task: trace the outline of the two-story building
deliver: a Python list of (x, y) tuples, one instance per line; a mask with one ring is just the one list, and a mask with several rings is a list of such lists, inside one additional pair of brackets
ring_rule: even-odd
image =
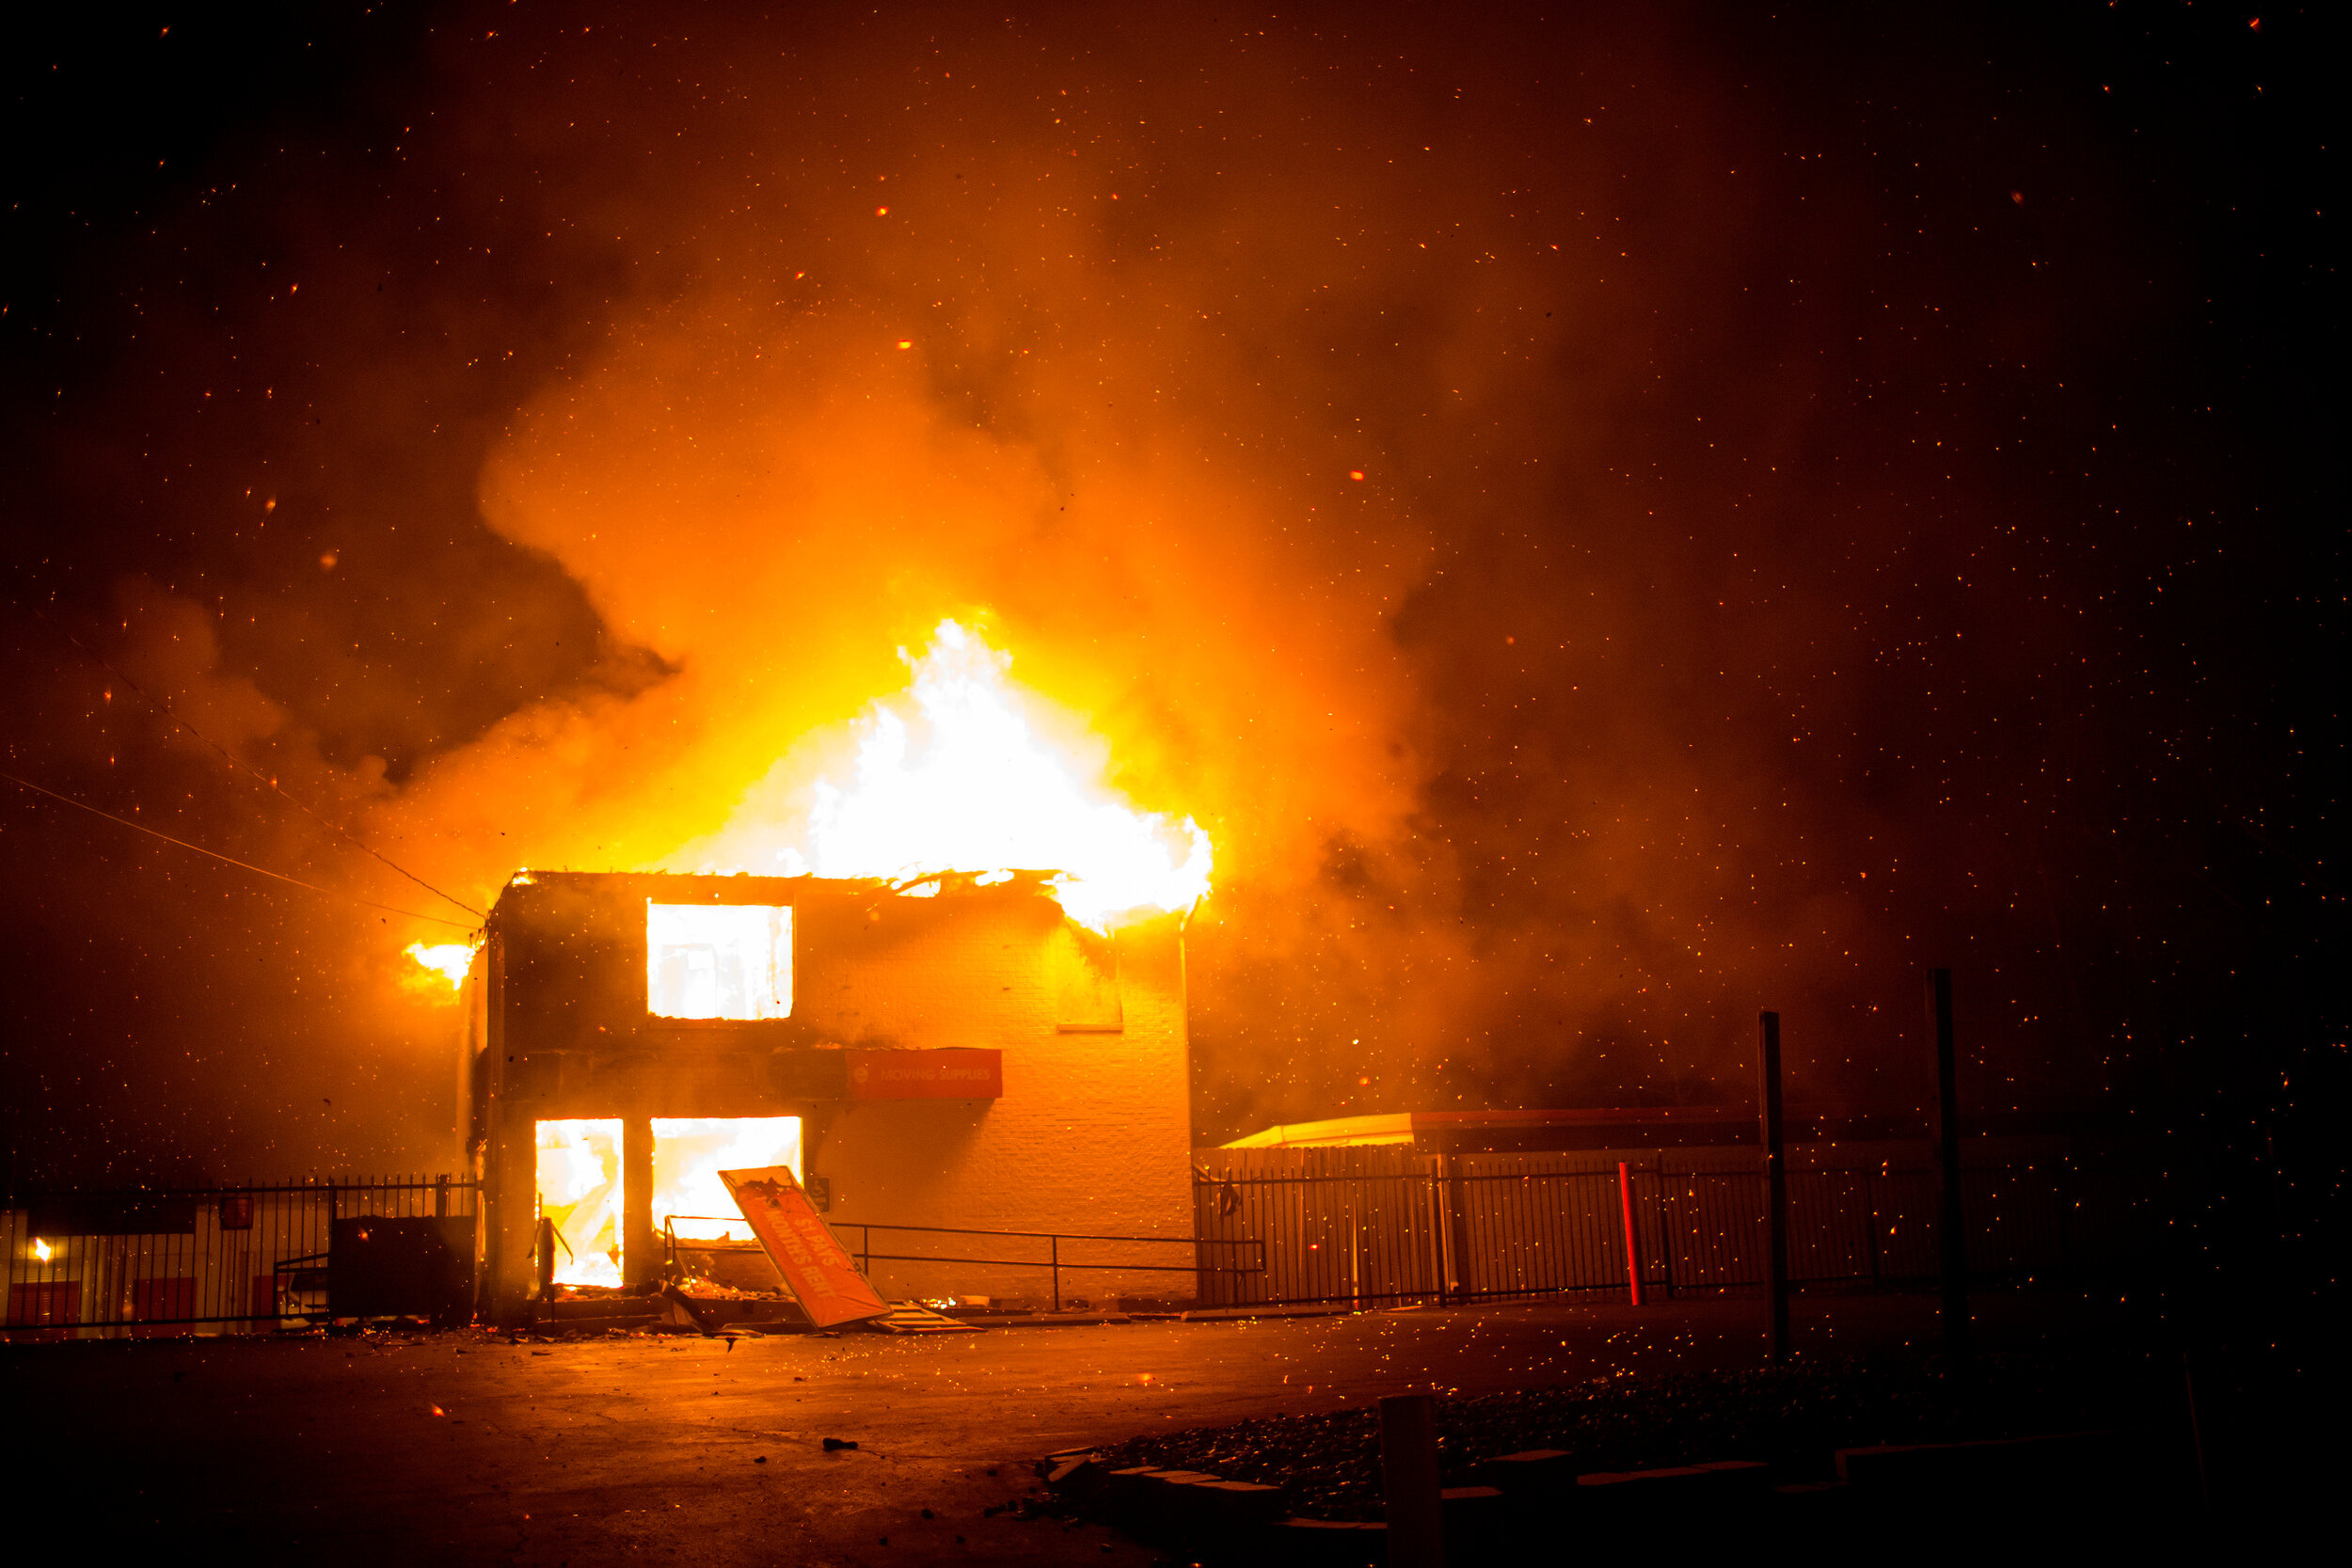
[[(872, 1253), (1025, 1258), (1046, 1247), (982, 1235), (955, 1241), (898, 1227), (1182, 1238), (1191, 1233), (1187, 1039), (1182, 917), (1161, 916), (1101, 936), (1066, 917), (1044, 873), (950, 876), (909, 886), (799, 877), (523, 872), (500, 894), (468, 986), (467, 1093), (469, 1140), (484, 1183), (483, 1308), (496, 1319), (520, 1315), (533, 1287), (533, 1239), (542, 1212), (558, 1226), (558, 1278), (642, 1290), (659, 1280), (664, 1225), (699, 1236), (733, 1212), (713, 1175), (719, 1167), (790, 1164), (853, 1247), (867, 1236)], [(875, 1283), (892, 1297), (976, 1289), (1043, 1297), (1045, 1271), (877, 1261)], [(1190, 1276), (1096, 1274), (1088, 1288), (1190, 1294)], [(1096, 1247), (1091, 1258), (1175, 1263), (1183, 1249)]]

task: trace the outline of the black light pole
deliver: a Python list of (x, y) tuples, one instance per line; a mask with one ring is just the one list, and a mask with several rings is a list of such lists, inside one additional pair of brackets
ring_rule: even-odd
[(1789, 1358), (1789, 1290), (1787, 1225), (1787, 1187), (1781, 1085), (1781, 1058), (1778, 1013), (1765, 1010), (1760, 1016), (1759, 1092), (1761, 1136), (1764, 1148), (1767, 1178), (1769, 1282), (1771, 1305), (1771, 1360), (1783, 1364)]
[(1968, 1358), (1970, 1344), (1966, 1270), (1966, 1240), (1961, 1181), (1961, 1146), (1951, 970), (1938, 967), (1928, 972), (1927, 1003), (1936, 1039), (1940, 1170), (1939, 1246), (1942, 1278), (1942, 1323), (1947, 1354), (1957, 1361)]

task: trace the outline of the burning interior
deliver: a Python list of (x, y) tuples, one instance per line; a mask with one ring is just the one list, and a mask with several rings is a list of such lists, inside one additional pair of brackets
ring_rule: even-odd
[(658, 1017), (699, 1020), (787, 1018), (791, 1011), (791, 912), (790, 906), (648, 904), (646, 927), (648, 1011)]
[[(551, 1276), (557, 1284), (623, 1286), (621, 1237), (627, 1205), (620, 1117), (540, 1120), (535, 1127), (535, 1203), (539, 1215), (549, 1222), (556, 1249)], [(802, 1178), (802, 1117), (652, 1117), (651, 1211), (656, 1234), (696, 1240), (734, 1240), (745, 1234), (719, 1170), (785, 1165)]]
[[(519, 874), (500, 895), (468, 978), (469, 1141), (485, 1184), (485, 1308), (506, 1318), (529, 1309), (538, 1221), (550, 1222), (556, 1282), (629, 1290), (658, 1288), (668, 1237), (722, 1240), (743, 1235), (719, 1169), (789, 1165), (837, 1223), (1184, 1236), (1190, 1228), (1188, 1072), (1180, 912), (1135, 919), (1101, 934), (1070, 915), (1051, 873), (930, 877), (914, 888), (883, 879), (568, 873)], [(886, 1294), (933, 1294), (958, 1283), (920, 1261), (876, 1270)]]

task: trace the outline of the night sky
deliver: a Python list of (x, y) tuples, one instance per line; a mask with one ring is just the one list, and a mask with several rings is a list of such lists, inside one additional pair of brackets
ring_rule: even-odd
[(8, 537), (0, 768), (14, 778), (323, 890), (290, 887), (0, 782), (0, 1105), (21, 1183), (451, 1167), (455, 1015), (400, 950), (459, 937), (514, 867), (675, 865), (797, 746), (903, 683), (898, 655), (946, 614), (978, 624), (1038, 690), (1089, 719), (1139, 805), (1199, 818), (1220, 855), (1190, 946), (1200, 1142), (1281, 1120), (1409, 1108), (1744, 1102), (1756, 1009), (1782, 1012), (1795, 1101), (1902, 1117), (1927, 1103), (1919, 969), (1956, 969), (1971, 1112), (2159, 1129), (2243, 1171), (2312, 1151), (2343, 1075), (2341, 318), (2318, 23), (2235, 7), (2077, 4), (1978, 14), (1353, 7), (1123, 19), (1110, 9), (604, 7), (521, 5), (51, 11), (11, 41), (0, 332)]

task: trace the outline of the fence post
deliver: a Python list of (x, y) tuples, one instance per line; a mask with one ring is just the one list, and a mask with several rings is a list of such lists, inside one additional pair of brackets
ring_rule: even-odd
[(1450, 1152), (1441, 1156), (1445, 1194), (1446, 1267), (1449, 1290), (1456, 1295), (1473, 1295), (1468, 1260), (1469, 1226), (1464, 1185), (1458, 1155)]
[(1216, 1200), (1214, 1191), (1205, 1181), (1206, 1172), (1197, 1165), (1192, 1168), (1192, 1195), (1194, 1280), (1192, 1299), (1202, 1307), (1214, 1305), (1216, 1275), (1211, 1261), (1216, 1240), (1209, 1235)]
[(1441, 1307), (1450, 1304), (1448, 1267), (1448, 1241), (1443, 1200), (1443, 1155), (1432, 1156), (1427, 1185), (1429, 1224), (1429, 1232), (1433, 1245), (1436, 1291), (1438, 1303)]
[(1666, 1180), (1662, 1152), (1653, 1156), (1653, 1173), (1658, 1188), (1662, 1281), (1666, 1297), (1670, 1301), (1676, 1297), (1674, 1266), (1678, 1245), (1674, 1225), (1673, 1196)]
[(1643, 1305), (1642, 1279), (1633, 1201), (1628, 1162), (1619, 1161), (1617, 1166), (1620, 1200), (1625, 1240), (1629, 1306), (1638, 1307)]
[(1049, 1237), (1049, 1255), (1051, 1266), (1053, 1311), (1057, 1314), (1061, 1309), (1061, 1298), (1058, 1281), (1058, 1235)]
[(1787, 1242), (1787, 1189), (1782, 1106), (1779, 1017), (1775, 1011), (1760, 1013), (1759, 1099), (1767, 1179), (1769, 1289), (1771, 1301), (1771, 1360), (1785, 1363), (1789, 1354), (1788, 1259)]
[(1942, 1281), (1942, 1320), (1947, 1353), (1958, 1361), (1966, 1359), (1969, 1350), (1965, 1230), (1961, 1183), (1961, 1155), (1951, 970), (1938, 967), (1928, 972), (1927, 1003), (1935, 1037), (1937, 1057), (1941, 1191), (1939, 1227)]
[(1348, 1185), (1348, 1304), (1357, 1313), (1364, 1310), (1364, 1259), (1361, 1255), (1365, 1230), (1355, 1216), (1355, 1201), (1358, 1197), (1358, 1187), (1362, 1187), (1362, 1180), (1349, 1180)]

